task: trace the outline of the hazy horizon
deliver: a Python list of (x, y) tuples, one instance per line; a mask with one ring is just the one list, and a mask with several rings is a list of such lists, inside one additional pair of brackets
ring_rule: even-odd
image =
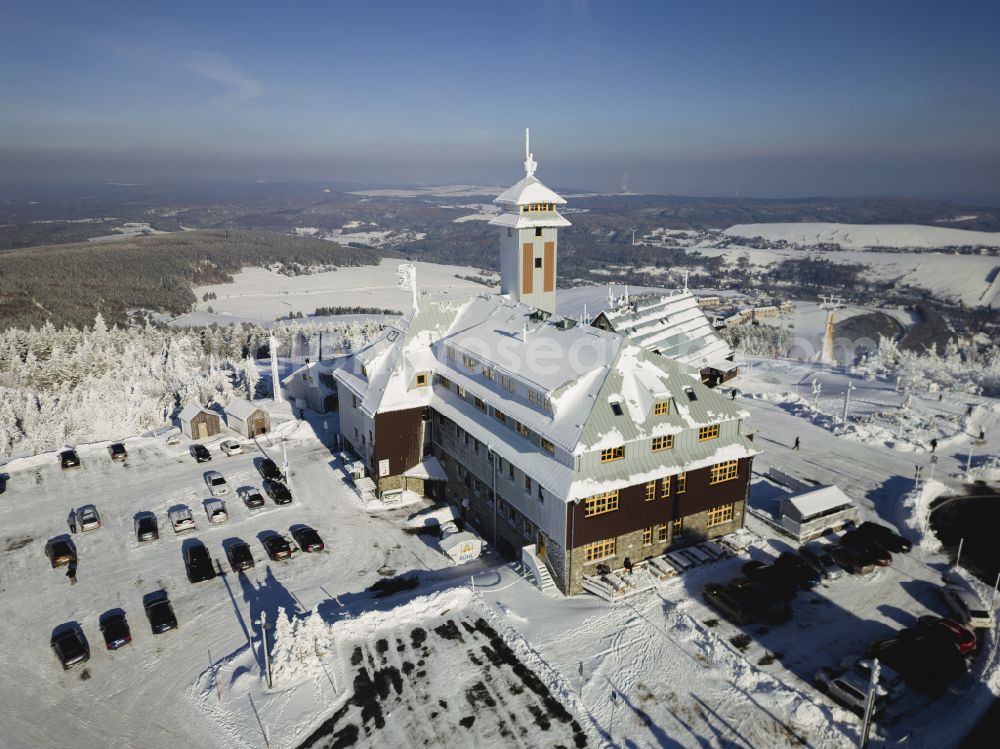
[(523, 127), (530, 126), (539, 176), (548, 183), (604, 192), (632, 191), (700, 197), (807, 197), (997, 195), (1000, 191), (1000, 48), (993, 37), (1000, 13), (995, 3), (967, 2), (958, 13), (934, 2), (842, 3), (831, 7), (785, 2), (687, 7), (662, 3), (512, 2), (507, 5), (372, 3), (360, 7), (305, 3), (281, 11), (248, 10), (245, 3), (172, 4), (169, 13), (115, 1), (89, 7), (60, 1), (45, 8), (17, 1), (0, 12), (0, 60), (11, 74), (0, 81), (0, 94), (8, 105), (0, 125), (0, 178), (7, 182), (80, 181), (160, 182), (213, 179), (507, 185), (521, 175)]

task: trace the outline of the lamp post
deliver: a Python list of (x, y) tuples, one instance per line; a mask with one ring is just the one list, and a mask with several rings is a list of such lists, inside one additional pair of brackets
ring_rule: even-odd
[(265, 664), (265, 670), (269, 689), (272, 688), (272, 678), (271, 663), (269, 653), (267, 634), (266, 611), (262, 611), (260, 621), (263, 653)]

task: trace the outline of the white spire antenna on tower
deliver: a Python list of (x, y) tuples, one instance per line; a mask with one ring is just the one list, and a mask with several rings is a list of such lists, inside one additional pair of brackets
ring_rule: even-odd
[(408, 289), (412, 291), (412, 307), (414, 311), (418, 310), (418, 297), (416, 277), (416, 267), (412, 262), (407, 264), (401, 264), (397, 266), (397, 276), (399, 280), (399, 286), (404, 289)]
[(526, 158), (524, 164), (527, 177), (533, 177), (536, 169), (538, 165), (533, 158), (533, 155), (530, 150), (530, 132), (529, 128), (525, 128), (525, 154)]

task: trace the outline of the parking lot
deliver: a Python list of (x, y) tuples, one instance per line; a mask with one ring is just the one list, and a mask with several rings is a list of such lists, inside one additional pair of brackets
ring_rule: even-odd
[[(188, 453), (188, 441), (169, 447), (161, 437), (127, 440), (128, 460), (112, 462), (104, 445), (79, 448), (82, 467), (62, 470), (53, 452), (17, 462), (7, 468), (11, 476), (0, 502), (0, 598), (4, 603), (0, 663), (16, 689), (3, 690), (2, 709), (15, 735), (38, 736), (38, 745), (72, 745), (82, 732), (89, 745), (154, 746), (204, 745), (206, 736), (218, 736), (217, 746), (228, 744), (224, 728), (192, 708), (188, 688), (213, 661), (257, 641), (261, 612), (274, 618), (279, 607), (291, 612), (306, 611), (338, 594), (364, 589), (395, 569), (437, 569), (449, 560), (419, 539), (397, 531), (390, 519), (359, 514), (329, 451), (313, 438), (288, 443), (293, 503), (278, 507), (268, 497), (263, 508), (250, 512), (234, 494), (238, 487), (263, 485), (253, 462), (264, 455), (251, 441), (243, 454), (227, 457), (209, 440), (212, 461), (198, 464)], [(99, 509), (103, 527), (71, 536), (78, 552), (77, 584), (71, 586), (64, 567), (53, 569), (43, 551), (47, 540), (69, 535), (68, 512), (90, 502)], [(315, 553), (296, 552), (290, 561), (270, 562), (260, 540), (274, 531), (286, 535), (300, 523), (316, 528), (327, 548)], [(87, 663), (64, 672), (48, 645), (53, 629), (68, 624), (82, 627), (92, 654)], [(153, 636), (143, 611), (143, 598), (158, 589), (168, 593), (180, 626), (175, 631)], [(224, 574), (197, 584), (188, 583), (181, 549), (196, 540), (204, 544)], [(97, 623), (101, 614), (122, 608), (131, 626), (132, 642), (116, 651), (106, 651)], [(219, 470), (231, 487), (225, 499), (229, 520), (211, 525), (203, 508), (210, 495), (203, 478), (206, 470)], [(227, 565), (223, 544), (239, 538), (250, 545), (256, 566), (237, 576)], [(142, 512), (156, 513), (160, 540), (138, 543), (134, 529), (135, 515)], [(176, 536), (167, 518), (169, 509), (182, 505), (192, 509), (196, 531)], [(73, 715), (73, 720), (36, 720), (41, 708), (50, 716)], [(268, 455), (281, 463), (280, 448)]]

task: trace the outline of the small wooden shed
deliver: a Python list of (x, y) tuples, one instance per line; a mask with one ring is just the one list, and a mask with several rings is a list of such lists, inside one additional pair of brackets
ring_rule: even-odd
[(269, 417), (266, 411), (246, 399), (234, 398), (225, 408), (227, 423), (228, 427), (242, 436), (251, 438), (264, 433), (270, 429)]
[(184, 435), (194, 440), (201, 439), (219, 434), (221, 430), (221, 423), (219, 415), (196, 405), (191, 404), (183, 408), (179, 415), (181, 430)]

